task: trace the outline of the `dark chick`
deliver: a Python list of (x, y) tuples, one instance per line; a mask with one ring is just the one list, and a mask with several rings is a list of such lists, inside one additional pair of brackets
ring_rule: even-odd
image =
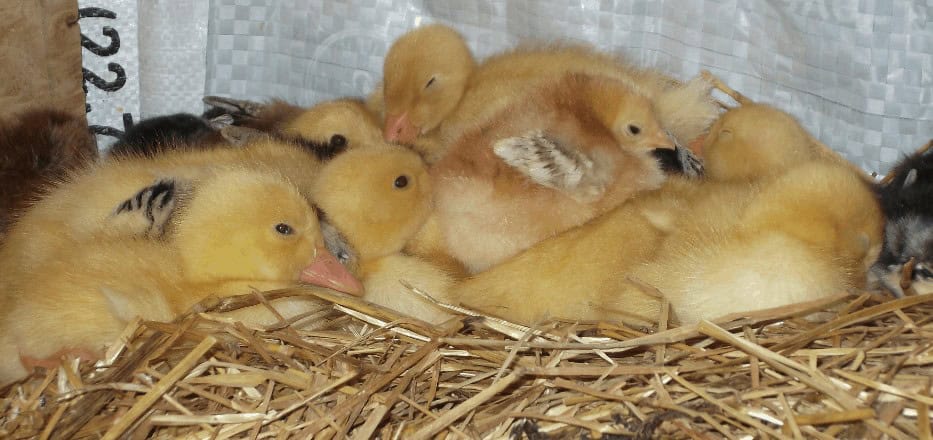
[(199, 145), (210, 146), (224, 141), (219, 132), (211, 125), (210, 121), (196, 115), (187, 113), (176, 113), (176, 114), (154, 117), (142, 120), (128, 128), (123, 136), (110, 149), (109, 157), (142, 156), (150, 157), (165, 151), (181, 147), (188, 148)]
[(889, 177), (878, 189), (886, 219), (883, 248), (878, 260), (872, 268), (872, 273), (883, 287), (891, 291), (895, 296), (900, 297), (907, 291), (913, 290), (917, 293), (933, 293), (933, 148), (928, 147), (904, 159), (889, 173)]

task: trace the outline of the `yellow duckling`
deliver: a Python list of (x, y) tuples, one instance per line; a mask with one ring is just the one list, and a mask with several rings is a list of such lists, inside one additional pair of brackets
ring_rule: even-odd
[[(276, 175), (237, 168), (218, 169), (183, 189), (177, 180), (161, 180), (153, 186), (172, 187), (188, 193), (167, 197), (164, 191), (145, 188), (117, 207), (114, 216), (149, 216), (150, 212), (170, 208), (170, 215), (157, 214), (169, 230), (170, 239), (116, 238), (63, 248), (36, 271), (21, 274), (20, 292), (0, 291), (0, 382), (15, 380), (26, 373), (24, 364), (52, 361), (65, 350), (100, 355), (102, 346), (113, 341), (130, 318), (169, 320), (210, 296), (222, 297), (291, 286), (305, 280), (357, 292), (361, 287), (325, 249), (316, 212), (293, 186)], [(134, 205), (137, 195), (155, 194), (146, 204)]]
[(447, 272), (428, 261), (401, 253), (404, 246), (422, 226), (431, 213), (431, 182), (423, 161), (413, 152), (402, 147), (383, 146), (351, 150), (335, 158), (322, 169), (315, 187), (314, 198), (327, 220), (340, 231), (357, 254), (359, 265), (359, 274), (365, 288), (364, 299), (431, 322), (440, 322), (450, 316), (409, 292), (399, 281), (403, 280), (441, 299), (445, 299), (454, 280)]

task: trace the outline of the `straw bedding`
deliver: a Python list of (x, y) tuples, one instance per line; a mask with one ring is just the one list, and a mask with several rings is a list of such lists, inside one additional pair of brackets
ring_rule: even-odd
[[(843, 295), (814, 302), (730, 317), (693, 326), (669, 328), (665, 321), (650, 329), (603, 323), (542, 323), (531, 329), (475, 314), (435, 327), (338, 293), (312, 287), (245, 296), (204, 306), (172, 323), (134, 322), (111, 351), (112, 358), (96, 366), (73, 359), (57, 370), (39, 372), (0, 391), (0, 438), (204, 438), (296, 439), (313, 438), (634, 438), (712, 439), (717, 438), (930, 438), (931, 381), (933, 377), (933, 294), (894, 300), (878, 294)], [(229, 322), (216, 312), (296, 294), (318, 296), (326, 307), (303, 320), (259, 329)], [(305, 326), (303, 322), (326, 323), (323, 327)]]

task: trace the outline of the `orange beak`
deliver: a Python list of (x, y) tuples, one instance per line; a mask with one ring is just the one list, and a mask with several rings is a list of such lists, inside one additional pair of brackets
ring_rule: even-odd
[(675, 149), (676, 145), (675, 141), (672, 138), (665, 130), (660, 130), (651, 136), (644, 139), (641, 143), (644, 147), (654, 149), (658, 148)]
[(354, 277), (334, 256), (320, 245), (317, 249), (316, 256), (309, 266), (303, 269), (298, 280), (311, 284), (329, 288), (342, 292), (359, 296), (362, 294), (363, 288), (361, 282)]
[(400, 115), (387, 115), (384, 127), (384, 139), (388, 142), (407, 144), (412, 144), (418, 136), (420, 130), (411, 121), (406, 111)]

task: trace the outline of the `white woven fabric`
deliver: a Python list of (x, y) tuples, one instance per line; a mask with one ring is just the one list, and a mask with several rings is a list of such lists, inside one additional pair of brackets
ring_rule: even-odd
[[(819, 138), (867, 170), (883, 172), (905, 152), (912, 151), (933, 136), (933, 2), (929, 0), (663, 0), (211, 0), (209, 5), (199, 0), (145, 0), (139, 6), (140, 71), (138, 90), (128, 83), (125, 94), (140, 90), (136, 102), (129, 98), (111, 99), (113, 110), (141, 111), (144, 116), (183, 111), (200, 112), (200, 97), (205, 93), (252, 99), (283, 98), (305, 105), (336, 97), (366, 95), (380, 79), (383, 56), (393, 40), (412, 27), (429, 22), (447, 23), (462, 32), (480, 59), (527, 39), (545, 40), (564, 39), (587, 42), (643, 65), (654, 66), (684, 80), (707, 68), (750, 98), (774, 104), (796, 115)], [(135, 0), (99, 0), (105, 4), (135, 6)]]

